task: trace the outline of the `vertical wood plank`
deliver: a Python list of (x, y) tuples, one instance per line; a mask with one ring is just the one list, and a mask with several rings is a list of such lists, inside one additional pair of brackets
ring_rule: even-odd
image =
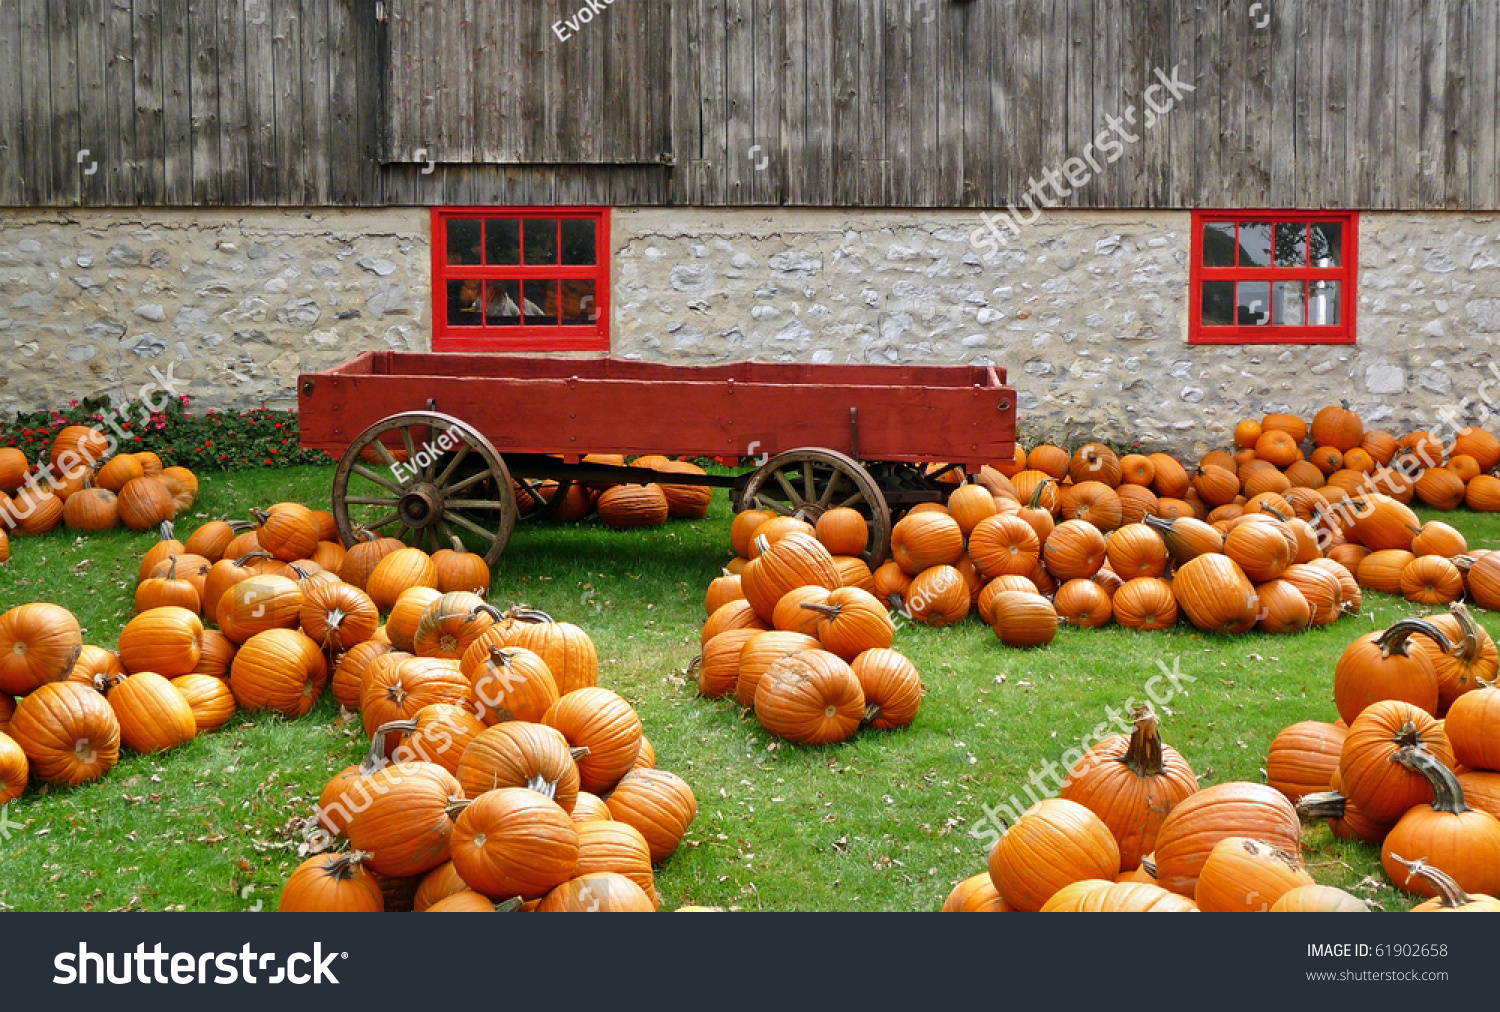
[(218, 79), (219, 83), (218, 146), (220, 161), (220, 191), (222, 200), (229, 205), (250, 203), (250, 146), (251, 132), (248, 116), (245, 55), (246, 39), (243, 0), (217, 0)]
[(912, 148), (912, 37), (911, 10), (908, 0), (883, 0), (884, 72), (886, 152), (889, 167), (887, 175), (888, 197), (893, 206), (909, 206), (914, 202)]
[(164, 131), (163, 165), (164, 177), (164, 199), (169, 205), (191, 205), (193, 188), (191, 103), (192, 63), (189, 0), (162, 0), (161, 14), (163, 127)]
[(751, 24), (753, 105), (751, 129), (753, 143), (760, 146), (758, 157), (746, 159), (749, 170), (750, 194), (753, 204), (776, 205), (783, 200), (786, 192), (785, 177), (787, 166), (782, 154), (782, 140), (780, 133), (782, 110), (781, 72), (785, 61), (785, 37), (780, 15), (782, 6), (779, 0), (754, 0), (750, 6)]
[(1176, 102), (1164, 113), (1156, 113), (1146, 99), (1145, 92), (1152, 88), (1152, 101), (1162, 108), (1171, 97), (1161, 86), (1156, 74), (1157, 69), (1169, 75), (1172, 63), (1171, 32), (1167, 30), (1173, 16), (1171, 0), (1149, 0), (1134, 8), (1141, 42), (1131, 68), (1131, 95), (1138, 111), (1136, 125), (1131, 129), (1142, 136), (1140, 146), (1142, 154), (1136, 198), (1142, 206), (1161, 207), (1170, 205), (1171, 172), (1170, 118), (1175, 115), (1192, 116), (1191, 108), (1179, 108)]
[(1363, 110), (1366, 131), (1359, 139), (1365, 154), (1361, 206), (1380, 209), (1397, 207), (1399, 203), (1396, 169), (1394, 162), (1398, 136), (1397, 103), (1397, 63), (1400, 53), (1398, 40), (1391, 35), (1399, 21), (1393, 0), (1365, 0), (1368, 12), (1361, 26), (1362, 45), (1369, 51), (1369, 68), (1367, 108)]
[(1221, 16), (1218, 11), (1199, 5), (1194, 12), (1195, 28), (1195, 49), (1200, 70), (1195, 94), (1195, 157), (1189, 170), (1193, 175), (1192, 203), (1195, 207), (1216, 208), (1221, 206), (1220, 174), (1224, 171), (1222, 153), (1225, 145), (1219, 111), (1224, 100), (1225, 84), (1225, 59), (1220, 40)]
[(1500, 161), (1497, 157), (1497, 123), (1500, 119), (1500, 95), (1496, 86), (1500, 81), (1500, 41), (1496, 38), (1500, 30), (1500, 4), (1477, 4), (1472, 9), (1470, 86), (1472, 90), (1474, 140), (1471, 153), (1469, 206), (1477, 208), (1500, 208)]
[(1440, 181), (1442, 206), (1451, 209), (1469, 207), (1471, 198), (1471, 165), (1476, 137), (1477, 107), (1474, 102), (1474, 90), (1477, 80), (1472, 64), (1474, 54), (1472, 49), (1471, 20), (1478, 9), (1492, 4), (1466, 4), (1459, 2), (1449, 6), (1444, 27), (1446, 41), (1446, 72), (1443, 79), (1443, 176)]
[[(702, 159), (701, 82), (699, 77), (700, 51), (699, 9), (697, 1), (674, 5), (672, 11), (672, 132), (675, 164), (671, 176), (673, 204), (684, 205), (700, 203), (701, 198), (695, 184), (698, 177), (693, 170), (693, 163)], [(793, 10), (800, 15), (802, 7), (798, 4)]]
[[(996, 55), (991, 48), (995, 5), (971, 4), (952, 12), (962, 20), (962, 59), (964, 63), (962, 130), (963, 185), (960, 202), (965, 207), (988, 207), (992, 199), (995, 162), (989, 157), (990, 141), (992, 135), (990, 81)], [(1062, 4), (1066, 0), (1049, 0), (1049, 9)], [(1055, 27), (1049, 20), (1046, 26)], [(1065, 129), (1065, 119), (1060, 125)]]
[(278, 178), (276, 101), (272, 46), (275, 26), (268, 0), (245, 0), (243, 13), (244, 47), (245, 112), (247, 127), (247, 151), (246, 156), (248, 199), (253, 204), (275, 204), (279, 195)]
[(221, 203), (220, 118), (220, 79), (217, 0), (191, 0), (188, 6), (190, 67), (189, 95), (191, 144), (191, 203), (214, 205)]
[[(934, 23), (938, 30), (939, 58), (937, 68), (938, 100), (938, 139), (937, 162), (923, 165), (924, 171), (937, 173), (935, 191), (940, 204), (946, 208), (962, 204), (965, 187), (964, 130), (964, 77), (967, 72), (984, 73), (984, 68), (966, 68), (963, 58), (966, 9), (948, 4), (938, 6)], [(1032, 49), (1038, 44), (1035, 31), (1030, 35), (1013, 40), (1017, 48)]]
[[(331, 76), (333, 56), (330, 28), (329, 7), (338, 0), (302, 0), (301, 70), (302, 74), (303, 110), (302, 125), (304, 150), (305, 202), (324, 206), (330, 201), (332, 190), (332, 164), (331, 159), (334, 81)], [(354, 90), (356, 86), (352, 78), (337, 84), (342, 89)]]
[[(80, 203), (87, 206), (99, 206), (109, 203), (109, 182), (111, 178), (110, 153), (113, 128), (110, 122), (113, 104), (107, 93), (106, 75), (110, 56), (109, 29), (104, 0), (80, 0), (76, 2), (79, 106), (79, 146), (90, 151), (90, 160), (98, 166), (92, 175), (80, 175)], [(4, 87), (4, 44), (0, 41), (0, 88)], [(6, 129), (4, 112), (0, 110), (0, 134)], [(9, 164), (0, 149), (0, 165)], [(3, 193), (3, 180), (0, 180), (0, 193)], [(0, 26), (0, 38), (5, 29)]]
[(858, 82), (859, 53), (860, 0), (832, 0), (833, 13), (831, 43), (832, 47), (832, 187), (827, 202), (840, 206), (856, 205), (859, 199), (860, 121)]
[(937, 163), (939, 143), (939, 67), (941, 59), (938, 12), (933, 0), (923, 0), (921, 7), (915, 6), (918, 0), (911, 0), (911, 61), (909, 70), (910, 98), (911, 202), (912, 206), (927, 207), (938, 205), (938, 175), (934, 168)]
[(1317, 40), (1321, 35), (1321, 21), (1301, 7), (1286, 5), (1276, 13), (1266, 31), (1272, 32), (1272, 86), (1269, 149), (1270, 170), (1269, 203), (1277, 207), (1293, 207), (1305, 202), (1311, 206), (1317, 198), (1298, 189), (1298, 152), (1302, 149), (1303, 134), (1309, 136), (1321, 130), (1321, 116), (1314, 125), (1311, 114), (1319, 105), (1319, 98), (1311, 92), (1320, 85), (1320, 77), (1310, 72), (1309, 56), (1318, 52)]
[(361, 194), (359, 167), (363, 157), (359, 144), (359, 108), (362, 98), (355, 36), (357, 15), (346, 0), (330, 0), (327, 8), (329, 132), (327, 157), (330, 164), (327, 183), (329, 201), (338, 205), (366, 203)]
[[(879, 0), (868, 0), (860, 4), (858, 67), (860, 152), (858, 201), (869, 206), (885, 206), (888, 202), (888, 159), (886, 125), (886, 105), (884, 68), (885, 50), (884, 21)], [(972, 5), (963, 12), (969, 16), (982, 5)]]
[(1320, 54), (1321, 70), (1321, 147), (1308, 148), (1307, 155), (1322, 172), (1322, 199), (1318, 207), (1349, 208), (1347, 174), (1350, 167), (1346, 149), (1349, 75), (1351, 66), (1356, 66), (1360, 56), (1358, 35), (1351, 39), (1348, 30), (1351, 26), (1342, 3), (1330, 3), (1321, 7), (1322, 34)]
[(271, 65), (274, 76), (274, 113), (277, 122), (275, 142), (275, 176), (272, 182), (276, 194), (274, 202), (296, 206), (306, 202), (305, 140), (303, 130), (303, 79), (301, 67), (302, 20), (299, 0), (273, 0), (270, 21), (274, 25), (271, 43)]
[[(1092, 77), (1094, 91), (1093, 112), (1095, 136), (1108, 132), (1114, 144), (1122, 143), (1116, 134), (1108, 128), (1109, 117), (1121, 117), (1123, 113), (1120, 82), (1124, 57), (1124, 11), (1118, 0), (1094, 0), (1094, 47)], [(1126, 188), (1118, 161), (1124, 157), (1122, 150), (1113, 164), (1108, 162), (1108, 156), (1102, 152), (1095, 155), (1103, 170), (1089, 187), (1092, 206), (1122, 207)], [(1016, 179), (1016, 190), (1022, 186), (1023, 175)]]
[(1416, 206), (1434, 208), (1443, 206), (1445, 180), (1452, 169), (1447, 159), (1451, 150), (1445, 128), (1448, 121), (1447, 99), (1448, 53), (1448, 22), (1450, 7), (1448, 0), (1429, 0), (1421, 6), (1421, 84), (1420, 92), (1421, 148), (1423, 155), (1423, 166)]
[(0, 174), (0, 205), (19, 205), (25, 202), (25, 151), (22, 145), (25, 117), (22, 89), (23, 43), (19, 4), (0, 4), (0, 164), (8, 168)]
[[(521, 141), (516, 157), (524, 161), (541, 161), (547, 159), (553, 144), (551, 130), (555, 125), (556, 108), (552, 106), (551, 79), (548, 68), (551, 45), (559, 41), (549, 26), (549, 17), (557, 12), (559, 6), (552, 0), (546, 0), (545, 15), (521, 23), (527, 26), (521, 57), (521, 96), (520, 111), (523, 127), (517, 136)], [(427, 23), (437, 17), (429, 0), (423, 0), (424, 38)], [(437, 55), (424, 59), (424, 67), (433, 69)], [(617, 109), (618, 98), (611, 95), (611, 109)], [(612, 143), (614, 134), (612, 130), (606, 148)]]
[(1170, 76), (1175, 68), (1177, 77), (1194, 88), (1177, 101), (1168, 117), (1168, 131), (1172, 162), (1166, 204), (1178, 208), (1191, 207), (1194, 202), (1194, 165), (1199, 155), (1196, 132), (1203, 105), (1202, 93), (1205, 73), (1196, 49), (1197, 30), (1195, 12), (1191, 0), (1171, 0), (1171, 40), (1170, 57), (1172, 66), (1165, 68)]
[[(1095, 5), (1091, 2), (1070, 2), (1068, 13), (1068, 44), (1064, 106), (1062, 113), (1066, 121), (1067, 147), (1070, 156), (1082, 157), (1090, 151), (1096, 131), (1094, 108), (1094, 31)], [(1075, 206), (1090, 207), (1098, 202), (1102, 179), (1092, 178), (1087, 186), (1070, 198)], [(1002, 181), (997, 170), (997, 203), (1006, 192), (1010, 179), (1009, 172)]]
[(728, 194), (729, 143), (728, 138), (727, 23), (726, 0), (698, 0), (700, 107), (702, 128), (700, 157), (695, 171), (696, 185), (702, 201), (711, 206), (724, 203)]
[(82, 172), (88, 165), (79, 163), (80, 133), (77, 15), (64, 0), (50, 0), (48, 46), (31, 56), (45, 64), (50, 80), (51, 144), (49, 151), (51, 161), (52, 193), (50, 203), (64, 205), (77, 204), (81, 198)]
[(134, 0), (133, 55), (137, 158), (139, 167), (136, 203), (148, 206), (160, 206), (166, 199), (164, 95), (162, 76), (164, 40), (161, 19), (161, 0)]
[(1424, 171), (1432, 155), (1425, 147), (1422, 127), (1423, 113), (1423, 21), (1421, 0), (1393, 0), (1393, 7), (1396, 50), (1395, 85), (1396, 108), (1395, 125), (1395, 150), (1393, 207), (1415, 208), (1422, 205)]

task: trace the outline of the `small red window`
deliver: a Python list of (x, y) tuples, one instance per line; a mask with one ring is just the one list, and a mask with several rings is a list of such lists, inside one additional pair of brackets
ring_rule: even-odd
[(433, 210), (433, 346), (436, 351), (608, 350), (609, 245), (607, 208), (521, 208), (442, 208)]
[(1357, 274), (1357, 216), (1352, 212), (1193, 211), (1191, 251), (1190, 342), (1237, 344), (1339, 344), (1355, 342), (1355, 281)]

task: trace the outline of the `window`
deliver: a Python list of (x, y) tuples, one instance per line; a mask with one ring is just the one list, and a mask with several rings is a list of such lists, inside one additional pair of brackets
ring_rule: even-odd
[(1354, 313), (1357, 264), (1357, 218), (1353, 212), (1244, 212), (1194, 211), (1191, 247), (1190, 342), (1241, 344), (1337, 344), (1355, 341)]
[(433, 210), (434, 289), (433, 302), (434, 351), (608, 350), (609, 244), (607, 210), (600, 208), (532, 208), (445, 208)]

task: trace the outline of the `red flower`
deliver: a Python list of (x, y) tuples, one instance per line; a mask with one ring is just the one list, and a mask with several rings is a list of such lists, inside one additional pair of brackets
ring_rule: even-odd
[(269, 466), (273, 463), (271, 459), (268, 458), (264, 460), (264, 465)]

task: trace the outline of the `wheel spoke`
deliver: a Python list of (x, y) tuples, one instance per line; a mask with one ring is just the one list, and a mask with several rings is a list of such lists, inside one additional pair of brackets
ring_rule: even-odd
[(792, 510), (777, 500), (769, 499), (763, 494), (757, 493), (754, 500), (763, 508), (769, 509), (783, 516), (791, 515)]
[(446, 499), (444, 503), (448, 509), (504, 510), (505, 506), (503, 502), (495, 500)]
[[(404, 487), (382, 476), (377, 472), (373, 471), (361, 464), (354, 464), (351, 470), (362, 477), (377, 484), (399, 496), (405, 492)], [(378, 442), (373, 445), (382, 446)]]
[(492, 477), (492, 472), (486, 470), (442, 490), (447, 494), (451, 494), (459, 492), (471, 487), (484, 479)]
[(459, 514), (446, 514), (446, 518), (451, 520), (456, 524), (484, 538), (493, 543), (498, 540), (498, 536), (495, 532), (489, 531)]
[(865, 494), (862, 490), (857, 492), (839, 504), (839, 508), (848, 507), (853, 507), (856, 503), (865, 502)]
[(413, 466), (415, 459), (417, 455), (411, 431), (410, 426), (401, 426), (400, 431), (407, 458), (406, 462), (409, 468)]
[(797, 493), (792, 486), (782, 470), (775, 471), (775, 477), (785, 493), (787, 497), (787, 501), (794, 507), (802, 505), (804, 501)]
[(803, 467), (803, 503), (815, 501), (815, 468), (812, 461), (805, 461)]
[(346, 496), (344, 502), (353, 505), (394, 507), (401, 501), (396, 498), (367, 496)]
[(818, 505), (822, 508), (826, 510), (840, 481), (844, 476), (841, 470), (835, 469), (832, 473), (828, 484), (823, 491), (822, 495), (818, 498)]
[(391, 512), (378, 520), (373, 522), (358, 525), (366, 530), (373, 531), (390, 524), (390, 523), (399, 519), (399, 514), (395, 512)]
[(442, 473), (434, 483), (440, 490), (445, 488), (446, 484), (452, 476), (457, 466), (469, 452), (469, 445), (466, 441), (458, 449)]
[(438, 521), (438, 526), (442, 533), (445, 543), (443, 547), (453, 547), (455, 542), (459, 540), (445, 519), (440, 518)]
[[(384, 444), (378, 436), (369, 446), (373, 447), (381, 458), (386, 467), (390, 467), (397, 463), (394, 456)], [(360, 470), (356, 464), (355, 470)]]

